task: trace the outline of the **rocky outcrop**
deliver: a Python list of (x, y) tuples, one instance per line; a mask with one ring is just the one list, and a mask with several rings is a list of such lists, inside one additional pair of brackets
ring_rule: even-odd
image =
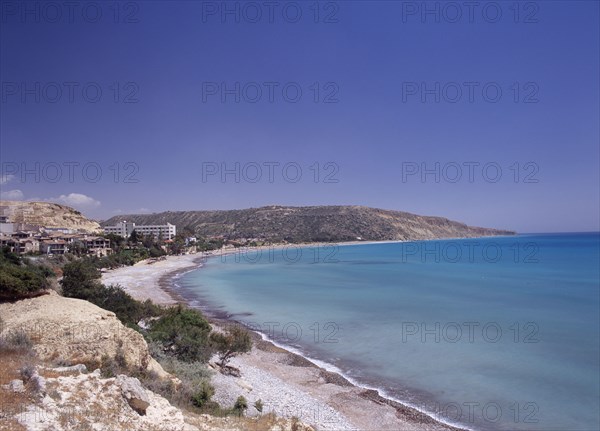
[[(100, 369), (89, 374), (84, 366), (79, 365), (71, 367), (41, 367), (33, 372), (36, 376), (45, 375), (45, 390), (31, 389), (31, 377), (25, 386), (23, 380), (15, 380), (0, 388), (8, 393), (21, 393), (28, 389), (30, 395), (25, 404), (14, 410), (6, 409), (2, 411), (2, 420), (18, 424), (27, 431), (108, 430), (113, 431), (246, 431), (250, 429), (265, 431), (314, 431), (313, 428), (293, 419), (284, 419), (266, 415), (260, 418), (217, 417), (187, 413), (171, 405), (165, 398), (143, 387), (137, 379), (123, 375), (112, 378), (102, 378)], [(0, 422), (0, 429), (4, 429)]]
[(122, 375), (118, 375), (116, 382), (120, 388), (123, 396), (127, 401), (131, 408), (141, 415), (145, 415), (147, 409), (150, 405), (150, 400), (145, 390), (137, 378), (129, 377)]
[(46, 202), (12, 201), (3, 201), (0, 201), (0, 215), (7, 217), (10, 222), (52, 228), (62, 228), (91, 233), (101, 231), (100, 225), (95, 221), (90, 220), (84, 216), (78, 211), (70, 207), (54, 203)]
[[(46, 378), (46, 390), (38, 399), (23, 407), (14, 417), (27, 431), (50, 431), (85, 430), (145, 431), (149, 430), (172, 431), (194, 431), (198, 428), (185, 424), (183, 413), (162, 397), (142, 387), (137, 379), (120, 375), (115, 378), (102, 378), (99, 369), (92, 373), (81, 373), (73, 369), (68, 375)], [(143, 415), (138, 409), (143, 398)], [(54, 370), (46, 368), (46, 373)]]
[(84, 300), (65, 298), (51, 291), (49, 295), (10, 303), (0, 304), (0, 316), (3, 322), (2, 337), (13, 331), (23, 330), (33, 342), (35, 351), (41, 359), (63, 364), (100, 363), (107, 358), (123, 357), (129, 367), (141, 370), (152, 371), (163, 377), (169, 376), (155, 360), (150, 356), (146, 342), (141, 334), (124, 326), (116, 317), (114, 313), (102, 309)]
[(125, 431), (246, 431), (250, 429), (269, 431), (315, 431), (311, 427), (291, 418), (278, 418), (270, 415), (250, 418), (220, 418), (183, 411), (173, 406), (163, 397), (145, 388), (137, 378), (121, 374), (111, 378), (103, 378), (99, 368), (90, 373), (84, 363), (92, 365), (100, 363), (107, 358), (123, 358), (130, 369), (155, 372), (158, 378), (167, 378), (177, 385), (180, 381), (166, 372), (149, 354), (148, 347), (141, 334), (122, 325), (114, 314), (86, 301), (62, 297), (52, 291), (46, 296), (9, 303), (0, 303), (0, 338), (7, 337), (13, 331), (27, 334), (37, 355), (35, 367), (27, 365), (29, 359), (9, 370), (3, 361), (0, 370), (8, 377), (0, 387), (0, 400), (18, 396), (22, 401), (13, 409), (0, 412), (0, 418), (4, 423), (17, 424), (29, 431), (104, 430)]
[(106, 220), (102, 225), (112, 225), (119, 221), (126, 220), (140, 224), (164, 224), (168, 222), (176, 225), (178, 229), (189, 227), (195, 230), (201, 236), (223, 236), (228, 239), (255, 238), (274, 242), (287, 241), (295, 243), (308, 242), (334, 242), (363, 240), (370, 241), (393, 240), (412, 240), (472, 237), (515, 234), (511, 231), (474, 227), (441, 217), (422, 216), (404, 212), (357, 206), (320, 206), (304, 207), (270, 206), (268, 207), (221, 211), (170, 211), (161, 213), (138, 215), (123, 215)]

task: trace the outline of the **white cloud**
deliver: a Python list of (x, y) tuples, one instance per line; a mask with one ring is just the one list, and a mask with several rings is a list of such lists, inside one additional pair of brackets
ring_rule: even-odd
[(64, 204), (70, 206), (78, 208), (82, 208), (86, 209), (99, 207), (101, 203), (98, 201), (86, 195), (77, 193), (71, 193), (67, 195), (61, 195), (56, 198), (51, 198), (47, 200)]
[(11, 181), (11, 180), (15, 178), (15, 175), (9, 174), (2, 174), (4, 175), (0, 175), (0, 185), (3, 185)]
[(22, 200), (24, 199), (24, 195), (22, 191), (17, 189), (13, 190), (11, 190), (4, 192), (0, 192), (0, 199), (9, 200)]

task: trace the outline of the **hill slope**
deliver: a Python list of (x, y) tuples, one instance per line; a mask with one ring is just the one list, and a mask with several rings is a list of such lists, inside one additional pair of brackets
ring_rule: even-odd
[(471, 237), (515, 234), (511, 231), (474, 227), (440, 217), (421, 216), (409, 213), (358, 206), (319, 206), (303, 207), (270, 206), (266, 207), (235, 210), (165, 212), (141, 215), (125, 215), (112, 218), (101, 223), (105, 227), (123, 220), (131, 221), (137, 224), (163, 224), (168, 222), (176, 225), (179, 230), (188, 226), (201, 236), (224, 236), (229, 239), (250, 238), (258, 238), (273, 241), (307, 242), (316, 241), (353, 241), (359, 237), (363, 240), (375, 241), (388, 240), (410, 240), (461, 237)]
[(100, 225), (95, 221), (89, 220), (78, 211), (70, 207), (58, 204), (47, 202), (9, 201), (0, 201), (0, 215), (7, 216), (10, 222), (42, 226), (52, 228), (64, 228), (89, 232), (95, 232), (100, 230)]

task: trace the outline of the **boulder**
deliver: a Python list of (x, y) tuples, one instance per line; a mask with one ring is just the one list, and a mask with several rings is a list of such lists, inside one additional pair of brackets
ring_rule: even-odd
[(116, 382), (120, 388), (122, 394), (132, 409), (140, 415), (145, 415), (147, 409), (150, 405), (150, 400), (146, 392), (146, 391), (137, 378), (129, 377), (124, 375), (120, 375), (116, 377)]

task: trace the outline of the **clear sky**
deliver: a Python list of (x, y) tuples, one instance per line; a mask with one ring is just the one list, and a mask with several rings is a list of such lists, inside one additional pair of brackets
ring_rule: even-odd
[(73, 205), (92, 218), (104, 219), (117, 214), (174, 210), (246, 208), (272, 204), (299, 205), (354, 204), (443, 216), (470, 224), (531, 232), (599, 230), (599, 103), (599, 5), (598, 1), (477, 2), (423, 2), (360, 1), (326, 2), (226, 2), (180, 1), (94, 2), (18, 2), (1, 2), (1, 185), (2, 198), (52, 200)]

